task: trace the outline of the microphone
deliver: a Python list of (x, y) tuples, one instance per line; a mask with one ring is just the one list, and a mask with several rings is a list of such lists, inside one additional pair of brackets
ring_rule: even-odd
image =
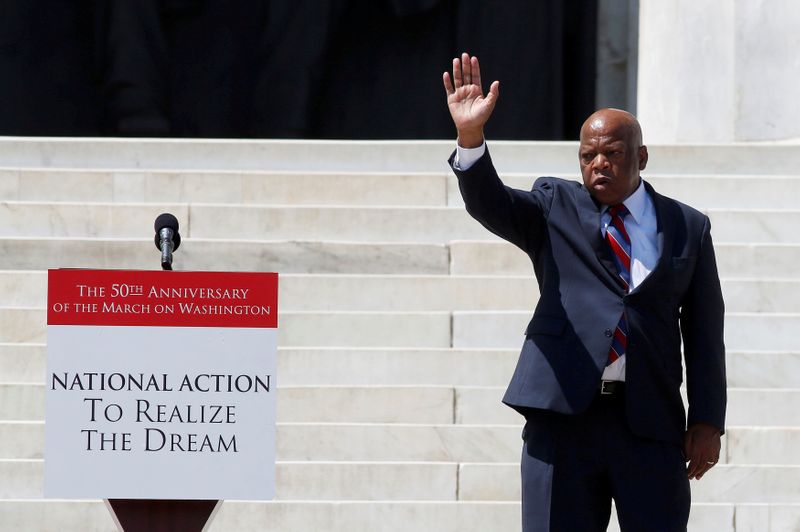
[(178, 231), (179, 225), (177, 218), (173, 215), (169, 213), (163, 213), (156, 218), (154, 226), (155, 232), (155, 236), (154, 240), (156, 248), (161, 251), (161, 265), (163, 270), (172, 270), (172, 255), (173, 251), (177, 250), (181, 241), (180, 235)]

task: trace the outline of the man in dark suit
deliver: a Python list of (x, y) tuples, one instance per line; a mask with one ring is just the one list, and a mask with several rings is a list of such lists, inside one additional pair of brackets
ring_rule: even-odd
[[(491, 163), (482, 132), (500, 94), (497, 80), (485, 96), (482, 92), (478, 59), (465, 54), (453, 60), (453, 74), (443, 74), (449, 109), (458, 132), (457, 149), (451, 159), (468, 212), (489, 230), (519, 247), (531, 257), (541, 295), (527, 330), (519, 360), (503, 401), (526, 417), (522, 463), (523, 530), (589, 532), (607, 528), (613, 497), (622, 531), (686, 531), (690, 504), (689, 479), (702, 477), (718, 460), (724, 424), (726, 390), (723, 333), (724, 310), (708, 218), (692, 208), (661, 195), (639, 177), (649, 158), (637, 120), (627, 112), (611, 109), (598, 110), (585, 121), (580, 134), (579, 163), (584, 183), (540, 177), (529, 192), (504, 187)], [(680, 393), (683, 376), (681, 341), (689, 406), (687, 419)]]

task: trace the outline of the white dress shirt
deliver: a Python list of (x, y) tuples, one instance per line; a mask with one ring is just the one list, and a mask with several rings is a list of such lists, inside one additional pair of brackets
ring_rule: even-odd
[[(644, 182), (640, 180), (639, 186), (623, 203), (630, 212), (624, 219), (624, 224), (631, 241), (631, 280), (629, 291), (635, 290), (653, 270), (658, 259), (657, 232), (657, 221), (654, 204), (644, 186)], [(486, 148), (485, 141), (481, 146), (474, 148), (463, 148), (457, 145), (454, 166), (461, 170), (468, 170), (485, 152)], [(625, 381), (625, 354), (614, 362), (605, 368), (601, 379)], [(602, 210), (600, 231), (604, 240), (607, 228), (611, 221), (611, 216), (608, 212), (608, 206), (604, 206)]]

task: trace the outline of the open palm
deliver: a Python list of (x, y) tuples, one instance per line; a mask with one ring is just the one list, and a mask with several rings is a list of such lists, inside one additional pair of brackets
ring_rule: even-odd
[(448, 72), (444, 73), (443, 78), (449, 110), (454, 123), (460, 135), (464, 132), (482, 132), (483, 127), (491, 115), (499, 95), (499, 82), (493, 82), (488, 93), (484, 96), (481, 84), (480, 69), (477, 57), (471, 57), (465, 53), (462, 57), (453, 59), (453, 70), (452, 79)]

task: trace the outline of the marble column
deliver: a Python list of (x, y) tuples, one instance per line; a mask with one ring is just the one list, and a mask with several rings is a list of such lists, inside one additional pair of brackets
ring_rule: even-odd
[(800, 24), (800, 5), (794, 0), (642, 0), (640, 4), (638, 87), (637, 112), (649, 143), (703, 143), (800, 139), (800, 106), (796, 105), (797, 88), (800, 83), (800, 33), (795, 30)]

